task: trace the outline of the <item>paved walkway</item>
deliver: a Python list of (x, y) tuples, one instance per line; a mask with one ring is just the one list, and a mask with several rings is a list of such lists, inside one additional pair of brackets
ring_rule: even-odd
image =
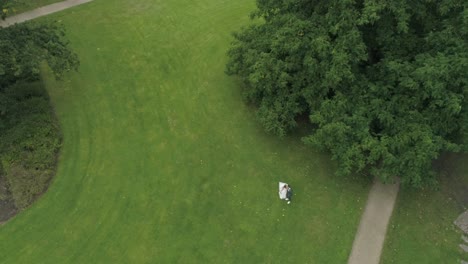
[(379, 264), (380, 257), (384, 242), (387, 228), (392, 213), (399, 188), (399, 183), (384, 185), (379, 181), (375, 181), (370, 191), (367, 203), (354, 241), (352, 250), (347, 264)]
[(93, 0), (67, 0), (65, 1), (56, 3), (35, 9), (21, 14), (6, 18), (4, 21), (0, 20), (0, 27), (7, 27), (11, 25), (33, 19), (50, 14), (72, 7), (86, 3)]

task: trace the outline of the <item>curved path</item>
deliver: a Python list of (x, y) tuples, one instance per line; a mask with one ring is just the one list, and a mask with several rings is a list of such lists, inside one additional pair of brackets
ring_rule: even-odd
[(10, 17), (9, 17), (4, 20), (0, 20), (0, 27), (6, 27), (14, 24), (23, 22), (60, 11), (79, 5), (93, 1), (91, 0), (67, 0), (65, 1), (56, 3), (42, 7), (26, 12)]
[(376, 180), (369, 194), (368, 200), (354, 241), (352, 251), (347, 264), (378, 264), (384, 243), (388, 224), (392, 213), (399, 189), (399, 183), (383, 185), (380, 181)]

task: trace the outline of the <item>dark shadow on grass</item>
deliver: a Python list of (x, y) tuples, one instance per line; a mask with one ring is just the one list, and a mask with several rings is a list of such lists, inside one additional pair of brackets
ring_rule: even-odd
[(445, 192), (455, 200), (460, 210), (466, 210), (468, 206), (468, 154), (458, 153), (443, 153), (434, 163), (434, 167), (438, 174), (441, 187), (444, 190), (441, 190)]
[(3, 168), (0, 172), (0, 222), (4, 222), (28, 207), (47, 191), (49, 184), (56, 173), (57, 161), (61, 144), (60, 126), (51, 105), (49, 97), (41, 80), (33, 82), (17, 83), (0, 92), (6, 97), (6, 111), (0, 117), (0, 127), (2, 131), (0, 135), (0, 162)]

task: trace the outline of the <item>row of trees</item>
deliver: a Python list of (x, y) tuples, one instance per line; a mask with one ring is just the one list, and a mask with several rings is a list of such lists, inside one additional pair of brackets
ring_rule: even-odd
[(356, 172), (364, 172), (385, 180), (400, 176), (403, 183), (414, 186), (433, 185), (436, 181), (431, 162), (443, 151), (462, 151), (464, 147), (460, 140), (468, 129), (468, 21), (467, 0), (402, 0), (390, 1), (368, 0), (257, 0), (257, 9), (251, 16), (259, 19), (256, 23), (235, 34), (235, 39), (229, 52), (228, 73), (239, 76), (245, 84), (245, 97), (258, 105), (258, 118), (267, 131), (283, 136), (297, 126), (297, 117), (307, 114), (315, 128), (311, 134), (304, 138), (304, 142), (318, 148), (330, 151), (339, 164), (338, 173), (344, 175)]

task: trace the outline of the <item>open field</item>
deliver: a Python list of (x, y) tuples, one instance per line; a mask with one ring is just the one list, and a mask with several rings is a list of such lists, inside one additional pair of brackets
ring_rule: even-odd
[[(248, 15), (255, 5), (253, 0), (149, 1), (98, 0), (46, 18), (61, 21), (82, 63), (79, 71), (58, 82), (45, 73), (44, 78), (63, 130), (63, 146), (56, 178), (48, 191), (36, 204), (0, 228), (0, 261), (6, 263), (287, 263), (345, 263), (348, 256), (370, 183), (365, 180), (343, 179), (333, 176), (334, 166), (327, 156), (315, 153), (301, 143), (298, 135), (282, 139), (266, 135), (256, 121), (252, 109), (244, 104), (236, 80), (224, 75), (225, 55), (233, 31), (248, 23)], [(279, 201), (276, 190), (279, 179), (291, 183), (295, 190), (295, 200), (289, 206)]]

